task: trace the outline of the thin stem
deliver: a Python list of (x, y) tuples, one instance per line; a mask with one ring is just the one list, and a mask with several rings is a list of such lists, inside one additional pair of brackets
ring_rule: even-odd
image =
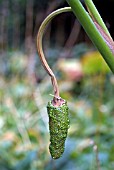
[(98, 151), (98, 146), (95, 144), (93, 147), (93, 149), (96, 155), (96, 164), (97, 170), (100, 170), (100, 163), (99, 158), (98, 154), (99, 156)]
[(66, 0), (71, 7), (74, 13), (80, 22), (86, 32), (94, 44), (97, 48), (112, 71), (114, 74), (114, 55), (113, 53), (102, 36), (101, 34), (92, 20), (92, 19), (84, 8), (79, 0)]
[(50, 21), (57, 15), (64, 12), (68, 12), (71, 11), (71, 7), (65, 7), (67, 8), (62, 8), (57, 10), (53, 12), (45, 18), (45, 19), (41, 25), (38, 32), (37, 39), (37, 47), (40, 59), (42, 63), (42, 64), (47, 72), (51, 78), (52, 83), (54, 90), (54, 95), (56, 98), (60, 98), (59, 95), (59, 89), (56, 78), (53, 72), (49, 66), (46, 60), (45, 56), (43, 52), (42, 41), (45, 30)]

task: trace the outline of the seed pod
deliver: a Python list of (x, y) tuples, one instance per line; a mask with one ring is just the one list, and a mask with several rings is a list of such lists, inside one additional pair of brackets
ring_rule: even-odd
[(68, 108), (66, 100), (61, 106), (55, 107), (52, 103), (52, 101), (50, 101), (49, 103), (48, 101), (47, 109), (49, 118), (49, 122), (50, 138), (50, 143), (49, 148), (51, 155), (53, 159), (56, 159), (60, 158), (64, 151), (66, 137), (67, 137), (68, 130), (69, 126), (68, 109)]

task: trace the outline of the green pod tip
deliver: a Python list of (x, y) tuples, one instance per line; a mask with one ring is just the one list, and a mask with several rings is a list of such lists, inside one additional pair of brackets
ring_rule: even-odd
[(50, 139), (50, 143), (49, 147), (50, 153), (53, 159), (57, 159), (61, 157), (64, 151), (65, 143), (65, 139), (66, 141), (69, 125), (69, 121), (68, 108), (67, 103), (64, 99), (64, 103), (61, 104), (63, 105), (58, 106), (54, 106), (52, 101), (48, 102), (47, 109), (48, 114), (49, 118), (49, 123)]

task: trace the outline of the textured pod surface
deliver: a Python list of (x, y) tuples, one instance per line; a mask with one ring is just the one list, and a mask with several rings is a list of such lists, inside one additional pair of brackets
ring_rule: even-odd
[(65, 145), (65, 141), (67, 136), (69, 125), (68, 109), (67, 102), (66, 102), (60, 106), (58, 107), (53, 106), (51, 100), (49, 103), (48, 101), (47, 109), (49, 117), (49, 122), (50, 138), (50, 144), (49, 148), (52, 158), (55, 159), (59, 158), (63, 154)]

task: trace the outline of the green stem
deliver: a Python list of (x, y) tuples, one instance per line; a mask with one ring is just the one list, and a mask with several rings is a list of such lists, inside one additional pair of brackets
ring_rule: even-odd
[(43, 50), (42, 44), (43, 36), (45, 32), (45, 30), (47, 27), (47, 26), (53, 18), (59, 14), (64, 12), (68, 12), (72, 11), (71, 7), (67, 7), (63, 8), (56, 10), (47, 16), (45, 19), (42, 23), (39, 29), (37, 37), (37, 47), (40, 59), (42, 63), (42, 64), (47, 72), (51, 78), (52, 83), (54, 90), (54, 96), (55, 102), (57, 99), (57, 102), (59, 98), (60, 100), (59, 93), (59, 89), (57, 81), (55, 76), (52, 70), (48, 64), (45, 57)]
[(110, 37), (111, 38), (110, 34), (105, 24), (100, 15), (93, 2), (91, 1), (93, 0), (85, 0), (85, 3), (87, 7), (88, 8), (90, 13), (94, 18), (97, 22), (104, 30)]
[(86, 32), (90, 38), (91, 40), (97, 48), (110, 68), (114, 74), (114, 55), (110, 49), (107, 45), (103, 38), (96, 27), (91, 18), (84, 8), (79, 0), (66, 0), (71, 7), (74, 13), (80, 22)]

